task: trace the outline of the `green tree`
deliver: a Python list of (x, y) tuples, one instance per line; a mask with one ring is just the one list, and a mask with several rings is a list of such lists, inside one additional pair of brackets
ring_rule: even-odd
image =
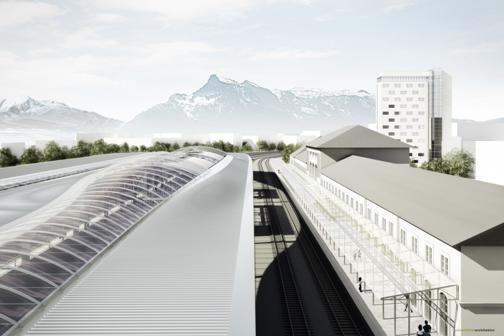
[(59, 160), (67, 158), (68, 154), (65, 150), (65, 149), (61, 147), (54, 141), (50, 141), (45, 147), (43, 152), (44, 158), (46, 161), (50, 161)]
[(469, 153), (465, 151), (459, 150), (454, 150), (447, 154), (442, 158), (437, 158), (421, 164), (420, 168), (437, 172), (442, 173), (463, 177), (469, 177), (473, 176), (474, 170), (474, 160), (473, 156)]
[(75, 157), (85, 157), (91, 155), (93, 145), (91, 144), (81, 140), (76, 145), (71, 148), (72, 156)]
[(41, 151), (37, 148), (35, 146), (31, 146), (24, 151), (20, 158), (20, 162), (23, 164), (27, 164), (40, 162), (44, 160), (44, 157), (42, 151)]
[(212, 147), (223, 151), (225, 150), (225, 145), (223, 141), (221, 140), (217, 141), (215, 141), (212, 143)]
[(180, 145), (178, 143), (174, 143), (172, 146), (172, 150), (174, 151), (180, 149)]
[(147, 147), (145, 145), (141, 145), (140, 147), (140, 151), (143, 152), (144, 152), (148, 151)]
[(223, 147), (225, 152), (233, 152), (234, 150), (234, 145), (228, 142), (226, 142), (225, 144), (224, 142), (224, 147)]
[(133, 145), (131, 146), (130, 147), (130, 152), (138, 152), (139, 150), (138, 146), (134, 145)]
[(474, 165), (475, 161), (473, 156), (468, 152), (461, 150), (454, 150), (445, 155), (445, 159), (449, 164), (449, 174), (462, 177), (469, 177), (473, 176), (474, 170)]
[(272, 142), (268, 144), (268, 149), (269, 151), (273, 151), (277, 150), (277, 145), (274, 143)]
[(282, 142), (280, 142), (276, 145), (276, 149), (280, 151), (283, 151), (284, 150), (286, 146), (284, 142), (280, 141)]
[(169, 151), (171, 146), (169, 143), (155, 142), (149, 149), (149, 151)]
[(245, 142), (242, 146), (241, 150), (244, 152), (249, 152), (253, 151), (253, 149), (251, 145)]
[(290, 157), (290, 155), (295, 151), (297, 150), (302, 146), (298, 144), (297, 145), (289, 144), (290, 145), (286, 145), (282, 152), (282, 160), (287, 163), (289, 163)]
[(107, 153), (107, 145), (104, 141), (103, 139), (100, 139), (96, 141), (92, 144), (90, 155), (96, 155), (103, 154)]
[(449, 169), (448, 162), (447, 162), (442, 158), (436, 158), (426, 162), (422, 163), (420, 167), (420, 168), (428, 170), (447, 174), (449, 173)]
[(130, 147), (127, 142), (124, 142), (120, 147), (119, 151), (122, 153), (126, 153), (130, 151)]
[(268, 141), (263, 140), (259, 140), (257, 143), (258, 149), (261, 151), (267, 151), (269, 150), (269, 146), (267, 142)]
[(121, 148), (119, 145), (115, 144), (106, 144), (106, 149), (105, 153), (119, 153)]
[(17, 157), (11, 152), (10, 148), (1, 148), (0, 151), (0, 167), (5, 167), (17, 165), (19, 161)]

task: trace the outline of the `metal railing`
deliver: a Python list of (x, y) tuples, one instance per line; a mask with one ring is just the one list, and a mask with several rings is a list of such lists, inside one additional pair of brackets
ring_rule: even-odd
[[(434, 302), (443, 300), (441, 297), (440, 293), (444, 294), (447, 301), (458, 301), (459, 299), (459, 286), (455, 284), (433, 288), (420, 290), (383, 297), (381, 298), (382, 302), (382, 315), (383, 319), (386, 319), (385, 312), (385, 307), (386, 301), (393, 301), (394, 308), (394, 335), (397, 335), (397, 301), (405, 301), (405, 308), (407, 309), (408, 317), (408, 335), (417, 329), (411, 330), (411, 311), (412, 297), (418, 298), (426, 304), (429, 310), (432, 311), (451, 327), (453, 335), (455, 335), (456, 329), (456, 317), (458, 313), (458, 302), (455, 306), (454, 318), (451, 317), (448, 311)], [(454, 289), (454, 295), (450, 295), (449, 290)], [(436, 296), (432, 296), (433, 292), (435, 292)]]
[[(332, 245), (333, 253), (342, 260), (343, 264), (349, 266), (350, 274), (355, 274), (359, 280), (359, 267), (354, 265), (345, 250), (348, 244), (362, 252), (365, 258), (378, 268), (378, 272), (382, 274), (399, 293), (383, 296), (381, 300), (383, 317), (385, 320), (385, 306), (389, 301), (394, 301), (394, 335), (397, 330), (397, 322), (396, 309), (397, 301), (405, 301), (408, 297), (407, 304), (409, 308), (413, 301), (421, 300), (431, 313), (435, 313), (450, 329), (455, 336), (457, 318), (459, 306), (459, 286), (432, 266), (415, 254), (414, 260), (402, 259), (407, 252), (409, 257), (412, 252), (408, 250), (393, 238), (389, 236), (361, 213), (348, 205), (299, 170), (298, 166), (284, 174), (284, 182), (288, 185), (294, 196), (305, 209), (308, 216), (313, 216), (312, 221), (321, 235), (329, 246), (336, 241), (341, 244), (337, 247)], [(435, 302), (442, 299), (440, 293), (445, 294), (443, 301), (455, 301), (454, 309), (445, 309)], [(425, 276), (430, 274), (437, 277), (433, 288), (425, 288)], [(361, 281), (363, 292), (371, 292), (373, 305), (375, 302), (375, 293), (364, 280)], [(408, 308), (408, 333), (411, 332), (411, 312)], [(396, 245), (397, 251), (390, 249), (391, 243)], [(421, 266), (421, 272), (415, 269), (412, 265)], [(451, 289), (455, 290), (454, 295), (448, 295)], [(340, 243), (340, 236), (343, 236), (343, 244)], [(290, 175), (291, 179), (285, 178), (285, 175)], [(436, 296), (430, 295), (436, 292)]]

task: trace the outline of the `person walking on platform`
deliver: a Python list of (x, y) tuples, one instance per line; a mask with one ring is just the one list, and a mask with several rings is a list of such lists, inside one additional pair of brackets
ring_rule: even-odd
[(362, 289), (363, 284), (362, 277), (359, 277), (358, 280), (358, 286), (359, 290), (362, 294), (363, 291), (363, 287)]
[(422, 325), (420, 325), (422, 324), (418, 325), (418, 329), (416, 333), (416, 336), (425, 336), (425, 333), (424, 333)]
[(427, 320), (425, 320), (424, 323), (425, 323), (423, 327), (424, 334), (422, 335), (426, 336), (430, 336), (431, 334), (431, 328), (432, 330), (431, 324), (430, 326)]
[(411, 314), (413, 311), (410, 306), (410, 301), (409, 297), (410, 298), (409, 294), (405, 294), (405, 299), (406, 299), (404, 311), (405, 312), (408, 310), (406, 309), (410, 309)]

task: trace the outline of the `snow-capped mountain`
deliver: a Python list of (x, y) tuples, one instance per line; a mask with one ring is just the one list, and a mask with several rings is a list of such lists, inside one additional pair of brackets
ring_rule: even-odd
[(168, 132), (195, 133), (226, 132), (265, 134), (296, 132), (309, 129), (330, 130), (349, 124), (367, 124), (373, 122), (374, 118), (375, 101), (373, 96), (365, 91), (352, 92), (348, 91), (329, 92), (315, 89), (270, 90), (248, 81), (240, 82), (211, 75), (206, 84), (191, 94), (174, 94), (165, 102), (157, 105), (139, 114), (120, 129), (120, 133), (134, 135)]
[(13, 99), (0, 99), (0, 128), (2, 131), (9, 130), (14, 130), (17, 132), (26, 132), (27, 137), (32, 133), (48, 131), (53, 132), (74, 134), (73, 133), (79, 131), (113, 131), (123, 123), (117, 120), (105, 117), (97, 113), (80, 110), (59, 102), (43, 100), (37, 100), (30, 97), (21, 97)]

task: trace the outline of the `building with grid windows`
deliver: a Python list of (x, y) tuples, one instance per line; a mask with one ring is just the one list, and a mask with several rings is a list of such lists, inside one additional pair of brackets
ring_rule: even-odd
[(423, 72), (389, 72), (381, 74), (377, 79), (377, 112), (376, 125), (379, 132), (412, 145), (410, 156), (412, 162), (420, 164), (434, 158), (439, 158), (451, 149), (450, 141), (452, 134), (451, 127), (451, 116), (452, 112), (451, 99), (451, 76), (439, 68)]
[[(468, 335), (475, 330), (481, 330), (486, 335), (499, 335), (504, 333), (504, 245), (504, 187), (496, 185), (429, 171), (391, 162), (378, 156), (362, 155), (358, 152), (338, 159), (328, 157), (316, 175), (310, 169), (310, 157), (301, 150), (292, 154), (290, 165), (277, 164), (281, 176), (321, 243), (326, 246), (326, 254), (334, 260), (356, 294), (356, 302), (361, 297), (388, 335), (414, 333), (416, 326), (426, 320), (430, 321), (438, 335)], [(316, 142), (339, 144), (343, 133), (337, 131)], [(366, 141), (362, 135), (346, 145), (350, 148)], [(357, 278), (363, 278), (365, 283), (363, 294), (357, 291)], [(305, 150), (310, 151), (310, 142)]]

